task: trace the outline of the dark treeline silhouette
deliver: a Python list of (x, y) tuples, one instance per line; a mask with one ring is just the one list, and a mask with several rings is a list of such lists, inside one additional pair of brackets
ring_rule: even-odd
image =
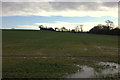
[(90, 30), (89, 33), (100, 34), (115, 35), (120, 35), (120, 29), (118, 27), (113, 29), (110, 29), (109, 26), (104, 26), (102, 29), (100, 26), (96, 26)]
[(54, 30), (52, 27), (47, 27), (46, 25), (46, 27), (42, 25), (39, 26), (40, 30), (54, 31), (59, 32), (65, 32), (78, 33), (88, 33), (97, 34), (101, 34), (114, 35), (120, 35), (120, 28), (116, 27), (117, 28), (113, 28), (114, 26), (112, 21), (108, 20), (104, 22), (106, 22), (106, 25), (99, 24), (96, 26), (95, 26), (87, 32), (84, 32), (82, 28), (84, 26), (82, 25), (76, 26), (75, 29), (69, 30), (71, 29), (66, 29), (65, 27), (59, 28), (56, 27)]
[(54, 31), (55, 30), (51, 27), (48, 28), (43, 26), (44, 25), (40, 25), (39, 27), (41, 31), (42, 30)]
[(114, 35), (120, 35), (120, 28), (116, 27), (117, 28), (113, 28), (114, 26), (112, 21), (108, 20), (104, 22), (108, 23), (105, 25), (99, 24), (96, 26), (94, 26), (90, 31), (89, 29), (89, 33), (100, 34)]
[[(39, 26), (40, 30), (43, 30), (51, 31), (62, 32), (66, 32), (79, 33), (83, 32), (82, 26), (84, 25), (76, 26), (75, 29), (69, 30), (71, 29), (66, 29), (65, 27), (59, 28), (56, 27), (54, 30), (52, 27), (49, 27), (41, 25)], [(81, 27), (80, 28), (80, 26), (81, 26)]]

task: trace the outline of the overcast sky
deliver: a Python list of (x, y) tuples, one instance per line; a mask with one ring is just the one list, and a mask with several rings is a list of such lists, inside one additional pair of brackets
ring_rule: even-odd
[(67, 28), (72, 29), (76, 26), (82, 24), (85, 26), (83, 28), (85, 32), (86, 31), (90, 29), (96, 25), (102, 23), (100, 24), (104, 24), (104, 21), (109, 19), (109, 20), (113, 21), (116, 26), (117, 26), (118, 20), (118, 3), (116, 2), (2, 2), (2, 14), (3, 28), (16, 28), (33, 29), (38, 29), (38, 26), (42, 24), (48, 26), (58, 27), (62, 27), (64, 26)]

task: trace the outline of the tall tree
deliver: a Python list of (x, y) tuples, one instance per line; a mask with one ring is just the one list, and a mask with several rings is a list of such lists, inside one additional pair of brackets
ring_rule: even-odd
[(104, 21), (108, 24), (106, 24), (109, 29), (113, 29), (114, 25), (113, 26), (113, 21), (108, 20)]
[(78, 26), (75, 27), (75, 32), (79, 32), (80, 31), (80, 27)]
[(83, 27), (82, 29), (83, 25), (80, 25), (81, 32), (83, 32)]

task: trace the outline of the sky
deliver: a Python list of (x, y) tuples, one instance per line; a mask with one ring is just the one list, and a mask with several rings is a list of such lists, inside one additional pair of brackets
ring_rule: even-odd
[(65, 27), (68, 29), (73, 29), (77, 26), (82, 24), (83, 26), (83, 30), (86, 31), (90, 30), (93, 27), (99, 24), (105, 24), (106, 19), (107, 20), (110, 20), (114, 22), (115, 27), (118, 26), (118, 3), (116, 2), (69, 2), (65, 1), (67, 2), (2, 2), (2, 16), (0, 16), (2, 19), (2, 28), (7, 29), (7, 28), (12, 29), (10, 28), (21, 29), (39, 29), (38, 26), (41, 25), (42, 25), (55, 28), (56, 27), (60, 28), (64, 26)]

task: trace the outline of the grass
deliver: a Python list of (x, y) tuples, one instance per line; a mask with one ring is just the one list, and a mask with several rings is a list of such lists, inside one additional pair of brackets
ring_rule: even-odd
[[(53, 60), (45, 59), (29, 59), (31, 58), (25, 59), (13, 58), (7, 59), (7, 58), (5, 59), (4, 57), (4, 60), (10, 62), (7, 64), (3, 64), (3, 65), (5, 69), (3, 72), (4, 76), (6, 76), (10, 78), (14, 78), (13, 77), (15, 78), (19, 76), (19, 77), (26, 78), (30, 77), (33, 78), (51, 78), (51, 77), (55, 78), (62, 77), (64, 75), (66, 75), (66, 73), (71, 74), (69, 73), (73, 73), (79, 69), (80, 69), (80, 68), (70, 64), (64, 64), (64, 63)], [(9, 67), (8, 65), (9, 63)], [(22, 73), (24, 74), (21, 74)]]
[[(114, 48), (117, 49), (118, 47), (118, 38), (117, 36), (103, 35), (99, 35), (80, 33), (65, 33), (59, 32), (41, 31), (3, 31), (3, 35), (2, 39), (3, 41), (2, 47), (3, 45), (3, 78), (18, 78), (22, 77), (33, 78), (56, 78), (65, 76), (66, 74), (70, 74), (76, 72), (79, 68), (73, 65), (74, 64), (86, 65), (97, 68), (96, 67), (95, 64), (97, 62), (105, 61), (103, 62), (113, 62), (117, 63), (118, 61), (118, 54), (117, 56), (118, 51), (116, 50), (114, 50)], [(43, 57), (41, 56), (46, 56), (49, 58), (30, 58), (33, 57)], [(21, 58), (23, 57), (29, 57), (27, 58)]]

